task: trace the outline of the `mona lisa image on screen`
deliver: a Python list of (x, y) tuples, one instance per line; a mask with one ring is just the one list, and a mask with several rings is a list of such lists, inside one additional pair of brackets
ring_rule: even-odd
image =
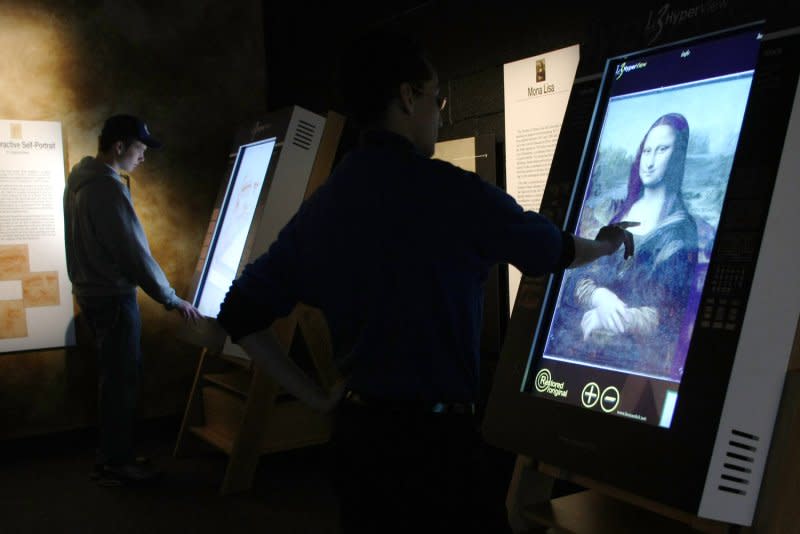
[(680, 383), (741, 127), (753, 73), (748, 72), (610, 98), (577, 224), (576, 234), (592, 239), (602, 225), (624, 221), (639, 223), (629, 229), (634, 235), (636, 255), (626, 260), (618, 254), (564, 274), (542, 359), (557, 360)]

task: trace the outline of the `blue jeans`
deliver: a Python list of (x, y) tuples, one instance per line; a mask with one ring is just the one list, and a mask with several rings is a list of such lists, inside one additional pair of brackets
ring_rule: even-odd
[(96, 463), (116, 465), (133, 462), (135, 457), (133, 443), (133, 428), (141, 370), (141, 350), (140, 346), (141, 322), (136, 294), (129, 295), (78, 297), (78, 303), (92, 331), (98, 362), (98, 412), (99, 444)]

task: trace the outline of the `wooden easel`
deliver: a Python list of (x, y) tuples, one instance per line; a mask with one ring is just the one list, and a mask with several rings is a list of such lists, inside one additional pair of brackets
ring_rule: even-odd
[[(797, 452), (800, 448), (800, 328), (796, 333), (772, 441), (752, 527), (741, 527), (698, 517), (691, 514), (547, 464), (540, 464), (536, 470), (528, 458), (518, 455), (507, 497), (507, 507), (513, 508), (517, 520), (531, 528), (549, 527), (547, 533), (592, 534), (618, 534), (622, 533), (675, 534), (689, 533), (726, 534), (735, 532), (745, 534), (783, 534), (800, 532), (800, 464)], [(588, 489), (581, 492), (550, 500), (549, 496), (554, 478), (565, 480)]]
[[(313, 411), (294, 398), (284, 393), (275, 381), (263, 373), (248, 360), (224, 355), (217, 349), (203, 348), (175, 449), (176, 457), (186, 452), (193, 437), (227, 454), (229, 458), (220, 493), (224, 495), (244, 491), (251, 487), (260, 456), (264, 454), (324, 443), (330, 438), (331, 418)], [(339, 377), (333, 363), (331, 346), (324, 318), (318, 310), (301, 304), (287, 318), (276, 321), (272, 328), (283, 348), (327, 390)]]
[[(264, 454), (324, 443), (330, 438), (331, 417), (314, 412), (296, 399), (283, 392), (277, 383), (254, 366), (251, 360), (224, 354), (222, 340), (212, 339), (201, 351), (198, 365), (174, 451), (175, 457), (184, 454), (190, 446), (205, 443), (227, 454), (229, 458), (220, 493), (224, 495), (244, 491), (251, 487), (260, 456)], [(326, 320), (320, 310), (299, 303), (288, 317), (275, 321), (271, 328), (282, 347), (297, 363), (326, 390), (339, 378), (333, 362), (332, 346)], [(314, 164), (310, 173), (304, 197), (308, 198), (328, 178), (344, 126), (344, 117), (331, 111), (327, 117)]]

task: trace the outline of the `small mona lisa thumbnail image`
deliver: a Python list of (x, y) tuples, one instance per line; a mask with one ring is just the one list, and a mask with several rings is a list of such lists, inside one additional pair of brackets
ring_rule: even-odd
[(541, 82), (545, 81), (546, 77), (545, 63), (545, 59), (536, 60), (536, 82)]

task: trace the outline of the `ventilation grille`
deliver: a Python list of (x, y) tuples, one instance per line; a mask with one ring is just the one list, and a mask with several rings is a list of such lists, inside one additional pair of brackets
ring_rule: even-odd
[(722, 492), (745, 496), (750, 488), (752, 469), (758, 448), (759, 436), (733, 429), (729, 441), (718, 488)]
[(316, 126), (313, 124), (300, 119), (296, 128), (294, 137), (292, 141), (293, 145), (305, 150), (309, 150), (316, 131)]

